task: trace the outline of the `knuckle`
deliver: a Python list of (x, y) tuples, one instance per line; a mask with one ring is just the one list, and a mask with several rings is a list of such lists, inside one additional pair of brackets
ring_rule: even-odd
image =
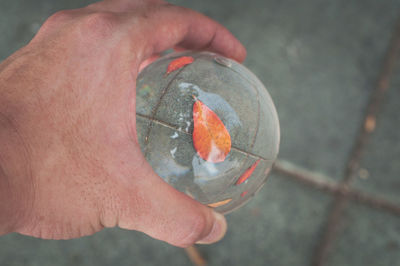
[(146, 3), (148, 4), (144, 6), (139, 9), (138, 8), (137, 16), (145, 20), (148, 20), (156, 18), (160, 15), (160, 11), (162, 10), (162, 6), (149, 3)]
[(47, 19), (46, 23), (49, 24), (57, 24), (67, 20), (71, 18), (72, 14), (71, 15), (71, 11), (67, 10), (63, 10), (55, 13)]
[(192, 216), (190, 222), (187, 223), (192, 225), (181, 229), (185, 230), (180, 234), (177, 234), (178, 238), (175, 244), (182, 247), (186, 247), (191, 245), (200, 239), (204, 234), (207, 228), (207, 218), (203, 215), (200, 213), (197, 214)]
[(84, 34), (97, 35), (101, 37), (107, 37), (111, 35), (114, 31), (116, 27), (117, 23), (117, 17), (114, 13), (110, 12), (96, 12), (98, 13), (93, 13), (86, 16), (82, 21), (80, 25), (81, 29), (82, 30)]
[(67, 21), (71, 19), (73, 15), (73, 11), (69, 10), (63, 10), (55, 13), (48, 18), (43, 24), (40, 28), (38, 35), (46, 34), (50, 32), (56, 28), (61, 26)]

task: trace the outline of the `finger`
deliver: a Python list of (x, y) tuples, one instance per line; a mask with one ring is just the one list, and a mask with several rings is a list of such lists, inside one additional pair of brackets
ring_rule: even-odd
[(168, 5), (161, 10), (153, 16), (149, 17), (153, 20), (154, 30), (150, 44), (157, 52), (157, 49), (165, 50), (177, 46), (187, 49), (203, 49), (210, 50), (235, 59), (240, 62), (244, 60), (246, 55), (246, 51), (243, 45), (224, 27), (215, 21), (199, 13), (192, 10), (176, 6)]
[(211, 209), (199, 203), (188, 196), (178, 191), (168, 184), (155, 174), (148, 163), (143, 163), (140, 171), (142, 176), (134, 182), (137, 184), (131, 188), (123, 201), (127, 206), (119, 219), (119, 226), (126, 229), (137, 230), (145, 233), (152, 237), (180, 247), (186, 247), (196, 242), (206, 244), (215, 242), (219, 240), (224, 236), (227, 227), (225, 219), (221, 214), (216, 213)]
[[(211, 19), (199, 13), (192, 10), (167, 4), (169, 5), (159, 5), (148, 10), (143, 22), (143, 27), (141, 27), (141, 42), (144, 46), (143, 60), (152, 54), (157, 53), (176, 47), (194, 50), (208, 50), (216, 52), (241, 62), (246, 58), (246, 51), (243, 45), (223, 26)], [(138, 45), (137, 35), (133, 34), (128, 34), (130, 40), (134, 45)], [(131, 20), (129, 25), (132, 29), (137, 27), (137, 20)]]

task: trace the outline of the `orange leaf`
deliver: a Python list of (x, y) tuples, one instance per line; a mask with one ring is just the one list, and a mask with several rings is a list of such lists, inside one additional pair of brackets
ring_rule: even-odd
[(247, 180), (251, 175), (259, 163), (260, 161), (260, 159), (258, 159), (254, 164), (245, 171), (237, 181), (236, 184), (237, 185), (241, 184)]
[(166, 75), (170, 74), (170, 73), (183, 67), (184, 66), (185, 66), (194, 62), (194, 58), (190, 56), (185, 56), (178, 58), (171, 61), (167, 68), (167, 70)]
[(206, 205), (213, 208), (214, 208), (224, 205), (228, 203), (233, 199), (230, 198), (217, 202)]
[(231, 138), (229, 133), (224, 125), (218, 116), (202, 102), (197, 99), (193, 107), (193, 115), (194, 123), (193, 140), (194, 146), (199, 156), (206, 161), (215, 163), (224, 161), (231, 148)]

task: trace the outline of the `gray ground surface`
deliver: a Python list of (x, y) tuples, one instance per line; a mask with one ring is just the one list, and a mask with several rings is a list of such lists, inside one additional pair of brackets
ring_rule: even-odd
[[(248, 57), (245, 63), (264, 82), (277, 106), (282, 133), (280, 160), (291, 162), (297, 167), (326, 175), (336, 185), (344, 179), (346, 165), (366, 112), (369, 97), (376, 87), (400, 10), (400, 0), (354, 0), (320, 1), (316, 0), (296, 1), (285, 0), (229, 1), (186, 1), (180, 0), (171, 2), (201, 11), (228, 27), (248, 48)], [(210, 265), (311, 265), (319, 255), (335, 197), (332, 193), (307, 185), (294, 176), (274, 171), (266, 185), (248, 205), (228, 216), (229, 230), (225, 238), (219, 244), (198, 247)], [(400, 164), (399, 103), (400, 67), (399, 63), (395, 69), (376, 122), (376, 127), (360, 161), (361, 172), (349, 186), (367, 194), (370, 203), (352, 201), (340, 212), (335, 233), (320, 265), (400, 265)], [(90, 237), (67, 241), (45, 241), (14, 234), (0, 237), (0, 265), (190, 265), (190, 261), (183, 250), (152, 239), (140, 233), (109, 228)], [(83, 6), (91, 1), (65, 0), (38, 0), (34, 1), (0, 0), (0, 61), (29, 41), (46, 18), (57, 10)], [(387, 208), (375, 203), (376, 197), (393, 207)]]

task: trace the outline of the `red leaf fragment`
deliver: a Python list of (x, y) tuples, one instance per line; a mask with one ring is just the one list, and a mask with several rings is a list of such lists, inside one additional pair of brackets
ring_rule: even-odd
[(248, 193), (248, 191), (243, 191), (245, 192), (242, 192), (240, 196), (243, 197), (247, 195)]
[(233, 199), (229, 198), (218, 202), (217, 202), (209, 204), (206, 205), (213, 208), (214, 208), (224, 205), (228, 203)]
[(218, 116), (203, 103), (199, 100), (196, 100), (193, 107), (193, 114), (194, 126), (193, 135), (192, 135), (194, 147), (201, 158), (211, 163), (223, 162), (231, 149), (231, 138), (229, 133), (225, 126)]
[(244, 183), (252, 174), (255, 169), (259, 163), (260, 161), (260, 159), (258, 159), (254, 164), (245, 171), (237, 181), (236, 184), (237, 185)]
[(194, 62), (194, 58), (190, 56), (182, 56), (170, 62), (167, 68), (166, 75), (170, 74), (170, 73), (179, 69)]

